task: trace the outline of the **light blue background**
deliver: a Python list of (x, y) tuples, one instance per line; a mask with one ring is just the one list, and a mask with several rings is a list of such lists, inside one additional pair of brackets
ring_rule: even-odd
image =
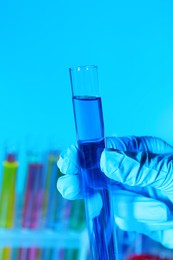
[(22, 1), (0, 0), (0, 121), (1, 144), (5, 137), (12, 136), (23, 141), (29, 135), (36, 134), (41, 137), (54, 139), (62, 147), (75, 142), (75, 135), (68, 68), (72, 66), (90, 64), (97, 64), (99, 68), (99, 78), (102, 97), (106, 135), (153, 135), (161, 137), (173, 144), (173, 29), (173, 0), (123, 0), (119, 1), (107, 0), (89, 0), (85, 1), (73, 0), (60, 0), (38, 1), (34, 0)]

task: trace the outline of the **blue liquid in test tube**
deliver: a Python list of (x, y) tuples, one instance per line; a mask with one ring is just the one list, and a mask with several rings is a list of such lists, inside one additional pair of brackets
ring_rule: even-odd
[[(73, 100), (74, 115), (79, 152), (79, 161), (81, 170), (80, 172), (82, 181), (83, 197), (84, 195), (86, 216), (89, 234), (91, 253), (93, 260), (117, 260), (118, 258), (117, 246), (115, 232), (115, 225), (111, 201), (110, 198), (111, 187), (110, 180), (100, 171), (100, 160), (101, 154), (105, 146), (104, 135), (104, 129), (102, 107), (101, 100), (98, 88), (97, 67), (95, 66), (80, 66), (82, 67), (71, 68), (70, 72)], [(98, 207), (99, 201), (94, 199), (96, 192), (101, 199), (103, 204), (100, 210)], [(93, 215), (94, 210), (98, 208), (98, 212)]]

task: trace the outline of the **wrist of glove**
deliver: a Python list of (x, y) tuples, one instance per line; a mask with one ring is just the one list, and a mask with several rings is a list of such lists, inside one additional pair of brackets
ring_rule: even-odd
[[(173, 248), (173, 243), (171, 237), (173, 234), (172, 207), (173, 193), (172, 182), (173, 184), (172, 159), (173, 147), (158, 138), (152, 137), (125, 137), (119, 138), (114, 137), (106, 139), (106, 147), (101, 156), (100, 165), (101, 169), (107, 177), (111, 179), (112, 187), (112, 196), (114, 204), (115, 223), (122, 229), (126, 231), (134, 231), (145, 234), (169, 248)], [(75, 199), (82, 198), (81, 181), (79, 171), (79, 165), (76, 146), (72, 146), (62, 153), (58, 162), (58, 166), (65, 175), (58, 179), (57, 188), (65, 199)], [(97, 205), (97, 207), (93, 207), (93, 217), (99, 213), (102, 206), (102, 202), (98, 192), (96, 191), (91, 198), (91, 205)], [(121, 183), (121, 190), (116, 188), (118, 186), (113, 184), (118, 182)], [(98, 203), (93, 204), (94, 200)]]

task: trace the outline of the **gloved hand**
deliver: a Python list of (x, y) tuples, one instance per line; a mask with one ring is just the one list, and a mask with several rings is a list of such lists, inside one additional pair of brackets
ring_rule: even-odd
[[(112, 182), (117, 182), (122, 183), (121, 189), (117, 189), (117, 186), (112, 185), (113, 189), (112, 193), (114, 204), (114, 208), (115, 222), (122, 230), (140, 232), (161, 243), (166, 247), (173, 248), (173, 160), (173, 147), (162, 140), (154, 137), (126, 137), (118, 138), (116, 137), (106, 138), (106, 148), (102, 153), (100, 163), (101, 170), (110, 178)], [(59, 178), (57, 184), (58, 189), (64, 198), (69, 199), (73, 199), (82, 198), (81, 181), (79, 171), (79, 166), (76, 146), (71, 146), (67, 151), (63, 152), (58, 162), (58, 166), (65, 175)], [(94, 214), (98, 211), (102, 204), (99, 194), (96, 192), (92, 199), (97, 201), (98, 208)]]

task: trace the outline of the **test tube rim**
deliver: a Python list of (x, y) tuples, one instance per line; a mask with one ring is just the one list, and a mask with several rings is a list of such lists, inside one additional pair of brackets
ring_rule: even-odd
[(89, 69), (96, 69), (99, 67), (96, 65), (80, 65), (78, 66), (70, 67), (69, 70), (71, 71), (80, 70), (84, 70), (88, 68)]

